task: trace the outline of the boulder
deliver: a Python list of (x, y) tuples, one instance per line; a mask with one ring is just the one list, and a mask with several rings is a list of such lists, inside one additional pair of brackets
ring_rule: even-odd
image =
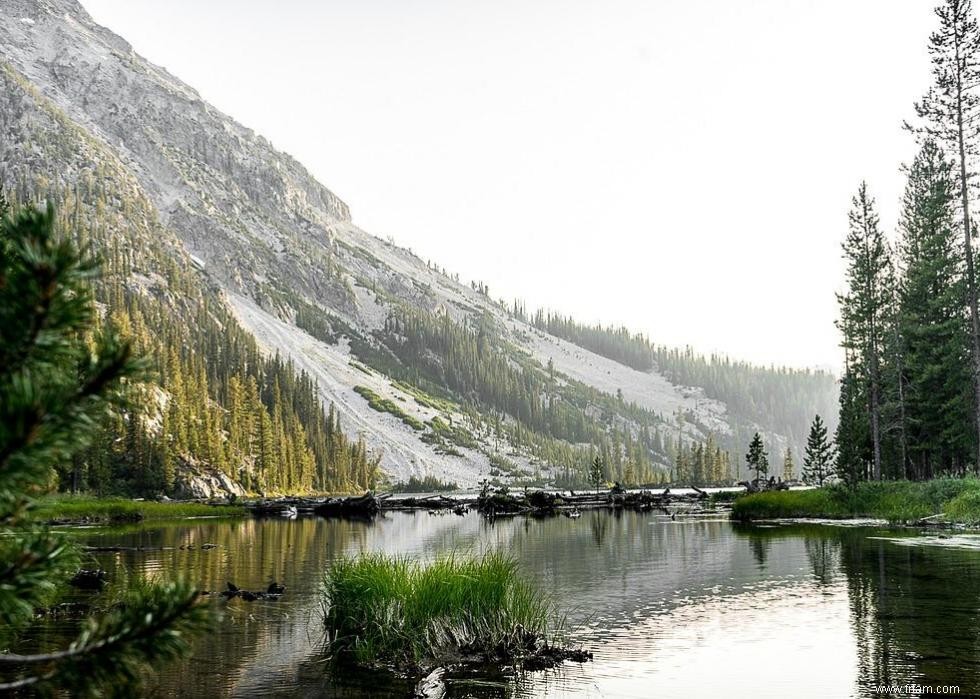
[(242, 485), (220, 470), (207, 466), (184, 463), (178, 466), (175, 476), (174, 494), (176, 499), (213, 499), (245, 496), (246, 492)]

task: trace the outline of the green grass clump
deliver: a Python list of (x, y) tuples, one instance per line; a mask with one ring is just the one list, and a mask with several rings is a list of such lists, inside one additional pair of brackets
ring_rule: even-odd
[(806, 490), (777, 491), (752, 494), (739, 497), (733, 505), (732, 518), (741, 521), (784, 518), (843, 518), (870, 517), (884, 519), (894, 523), (909, 522), (944, 513), (950, 521), (971, 523), (980, 521), (980, 480), (973, 478), (940, 478), (923, 482), (901, 481), (865, 482), (852, 489), (839, 485)]
[(410, 670), (457, 660), (464, 655), (483, 652), (508, 653), (517, 656), (539, 641), (551, 641), (565, 624), (552, 601), (521, 576), (515, 559), (493, 552), (477, 557), (451, 555), (427, 564), (380, 553), (335, 561), (325, 578), (325, 621), (332, 647), (341, 657), (348, 657), (361, 664), (377, 664)]
[(980, 490), (968, 490), (961, 493), (946, 503), (942, 510), (949, 520), (962, 523), (971, 524), (976, 524), (980, 523)]
[(142, 520), (165, 519), (204, 516), (242, 516), (247, 513), (242, 505), (210, 505), (202, 503), (178, 503), (172, 502), (138, 501), (121, 498), (103, 498), (87, 495), (52, 495), (38, 499), (30, 512), (30, 517), (36, 521), (126, 522)]
[(368, 401), (369, 407), (379, 412), (386, 412), (391, 414), (398, 418), (404, 423), (416, 431), (422, 431), (426, 428), (421, 421), (405, 412), (395, 403), (390, 399), (382, 397), (368, 387), (358, 385), (354, 387), (354, 391), (356, 392)]

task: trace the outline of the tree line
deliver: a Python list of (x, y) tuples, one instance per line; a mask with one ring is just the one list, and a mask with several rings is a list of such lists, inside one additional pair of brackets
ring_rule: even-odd
[(846, 268), (846, 288), (838, 297), (845, 363), (841, 386), (836, 444), (838, 477), (847, 482), (888, 478), (926, 479), (942, 474), (960, 474), (977, 467), (980, 444), (980, 333), (970, 204), (980, 146), (980, 34), (970, 0), (947, 0), (936, 9), (939, 27), (928, 40), (934, 81), (926, 96), (914, 105), (918, 120), (906, 126), (918, 139), (919, 151), (909, 166), (895, 243), (886, 238), (868, 185), (862, 182), (852, 201), (848, 232), (842, 247)]

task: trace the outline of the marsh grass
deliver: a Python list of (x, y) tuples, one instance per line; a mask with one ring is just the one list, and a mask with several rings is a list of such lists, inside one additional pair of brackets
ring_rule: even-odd
[(30, 512), (30, 517), (36, 521), (78, 521), (112, 523), (120, 523), (143, 520), (168, 519), (204, 516), (226, 517), (243, 515), (247, 513), (242, 505), (210, 505), (202, 503), (192, 503), (141, 501), (118, 498), (102, 498), (94, 496), (76, 495), (52, 495), (38, 499)]
[(429, 563), (379, 553), (335, 561), (326, 576), (324, 595), (324, 619), (331, 648), (337, 656), (348, 657), (360, 664), (384, 665), (405, 671), (475, 656), (508, 660), (532, 651), (537, 644), (556, 642), (566, 623), (553, 601), (522, 577), (515, 559), (492, 551), (479, 556), (450, 555)]
[(744, 521), (784, 518), (828, 518), (839, 519), (861, 517), (881, 518), (894, 523), (910, 522), (943, 513), (948, 521), (974, 524), (980, 521), (980, 478), (940, 478), (922, 482), (899, 481), (865, 482), (852, 489), (840, 485), (813, 489), (765, 492), (742, 496), (735, 501), (732, 512), (733, 519)]

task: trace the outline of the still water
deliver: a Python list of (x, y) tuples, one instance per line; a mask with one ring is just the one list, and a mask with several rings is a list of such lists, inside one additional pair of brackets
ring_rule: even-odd
[[(427, 558), (446, 552), (498, 547), (518, 557), (526, 573), (555, 595), (569, 612), (572, 642), (594, 651), (595, 662), (517, 677), (492, 677), (483, 682), (450, 685), (450, 696), (513, 697), (874, 697), (876, 685), (959, 686), (960, 696), (980, 693), (980, 536), (929, 537), (915, 532), (827, 525), (741, 526), (720, 518), (673, 521), (654, 514), (587, 512), (580, 518), (486, 520), (474, 514), (463, 516), (391, 512), (371, 523), (321, 519), (199, 520), (107, 530), (75, 531), (84, 544), (158, 549), (91, 554), (118, 582), (128, 575), (183, 573), (206, 590), (221, 590), (228, 580), (245, 589), (263, 589), (274, 579), (287, 585), (281, 601), (221, 602), (225, 615), (214, 633), (196, 643), (193, 658), (167, 669), (149, 683), (150, 696), (233, 697), (404, 696), (407, 689), (373, 677), (332, 676), (322, 660), (319, 611), (321, 578), (335, 556), (381, 550)], [(50, 625), (37, 640), (54, 643), (66, 632), (62, 622)]]

